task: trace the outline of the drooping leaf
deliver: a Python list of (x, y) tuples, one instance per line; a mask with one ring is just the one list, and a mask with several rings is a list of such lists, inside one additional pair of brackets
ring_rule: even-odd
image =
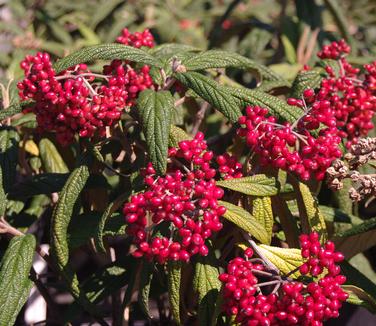
[(238, 104), (233, 98), (230, 93), (226, 89), (226, 87), (221, 85), (212, 79), (201, 74), (197, 72), (188, 72), (184, 73), (176, 73), (175, 76), (182, 84), (193, 91), (219, 111), (227, 118), (232, 122), (236, 122), (241, 115), (240, 108)]
[(299, 211), (300, 218), (303, 232), (308, 233), (315, 231), (319, 233), (321, 243), (324, 243), (328, 238), (325, 221), (324, 217), (319, 208), (317, 200), (312, 195), (308, 186), (300, 182), (294, 182), (293, 186), (295, 190)]
[[(132, 269), (135, 262), (133, 257), (127, 257), (126, 268), (121, 264), (117, 262), (113, 263), (109, 266), (106, 266), (98, 270), (83, 281), (80, 287), (82, 291), (92, 303), (97, 304), (105, 298), (121, 288), (127, 284), (128, 284), (129, 280), (128, 274)], [(75, 317), (83, 310), (75, 300), (66, 310), (63, 317), (65, 323), (75, 319)], [(100, 309), (97, 313), (101, 313)]]
[(4, 127), (0, 127), (0, 165), (3, 172), (2, 180), (2, 184), (4, 188), (5, 193), (8, 193), (12, 185), (14, 184), (16, 176), (16, 168), (18, 160), (18, 156), (19, 136), (15, 128), (7, 127), (2, 126)]
[(198, 302), (199, 306), (198, 310), (199, 324), (203, 326), (211, 325), (213, 320), (214, 320), (218, 317), (214, 315), (215, 307), (214, 303), (216, 302), (221, 286), (221, 284), (218, 278), (219, 274), (218, 265), (212, 251), (211, 253), (210, 251), (209, 256), (202, 258), (196, 263), (193, 281), (193, 286), (194, 290), (198, 293)]
[(142, 310), (148, 317), (148, 318), (152, 318), (149, 309), (149, 296), (152, 278), (153, 276), (153, 265), (145, 259), (143, 261), (140, 277), (140, 282), (139, 289), (140, 289), (138, 297), (138, 302)]
[(253, 216), (248, 212), (241, 207), (232, 204), (224, 201), (218, 201), (218, 203), (226, 208), (226, 212), (223, 216), (228, 220), (236, 225), (240, 228), (245, 231), (258, 240), (262, 243), (266, 244), (269, 243), (269, 237), (268, 233), (263, 225)]
[(148, 148), (148, 152), (153, 166), (159, 174), (164, 174), (166, 169), (167, 161), (168, 144), (170, 131), (172, 112), (174, 105), (173, 97), (169, 91), (160, 91), (158, 92), (148, 89), (140, 93), (137, 103), (139, 113), (142, 121), (143, 131), (145, 135)]
[[(303, 260), (300, 249), (290, 248), (283, 248), (265, 245), (261, 244), (263, 245), (259, 245), (259, 248), (264, 255), (281, 271), (285, 274), (287, 274), (291, 272), (303, 264)], [(298, 276), (300, 272), (294, 272), (293, 275)]]
[(350, 229), (338, 234), (336, 234), (333, 240), (335, 242), (337, 249), (343, 253), (347, 259), (349, 259), (360, 252), (363, 252), (368, 249), (376, 245), (376, 217), (368, 220), (363, 223), (357, 225)]
[(69, 172), (69, 170), (65, 163), (54, 144), (47, 138), (43, 138), (39, 143), (40, 156), (42, 160), (43, 165), (46, 172), (53, 173), (65, 173)]
[[(43, 174), (34, 175), (27, 178), (18, 183), (14, 184), (9, 193), (9, 199), (23, 199), (31, 197), (42, 194), (49, 194), (61, 191), (69, 177), (69, 173), (41, 173)], [(109, 184), (103, 175), (95, 174), (91, 174), (86, 184), (87, 188), (109, 188)]]
[(187, 140), (191, 139), (191, 136), (190, 136), (182, 129), (176, 126), (172, 125), (171, 126), (169, 137), (169, 147), (178, 147), (178, 144), (180, 141)]
[(249, 89), (243, 88), (229, 87), (225, 87), (226, 91), (231, 94), (236, 101), (240, 107), (244, 108), (248, 105), (254, 105), (266, 108), (268, 109), (270, 114), (289, 122), (293, 123), (301, 117), (303, 113), (302, 110), (297, 107), (293, 106), (287, 104), (287, 102), (275, 96), (256, 90)]
[(252, 214), (264, 227), (268, 235), (269, 239), (268, 244), (270, 244), (272, 235), (272, 230), (274, 222), (273, 215), (271, 199), (270, 197), (258, 197), (253, 200), (253, 209)]
[(68, 228), (68, 232), (67, 239), (69, 247), (71, 250), (79, 247), (85, 244), (89, 243), (90, 239), (94, 238), (96, 245), (98, 240), (98, 229), (100, 224), (103, 224), (101, 232), (102, 238), (108, 236), (122, 236), (125, 234), (126, 224), (125, 226), (123, 215), (118, 213), (114, 213), (108, 216), (104, 222), (103, 219), (103, 214), (96, 212), (89, 212), (91, 213), (81, 214), (74, 217), (71, 221)]
[(58, 269), (64, 279), (68, 289), (74, 297), (86, 310), (95, 315), (97, 314), (95, 310), (91, 305), (88, 299), (80, 293), (79, 283), (76, 275), (73, 271), (69, 263), (68, 231), (68, 227), (73, 214), (75, 204), (89, 177), (88, 159), (85, 155), (81, 160), (78, 166), (72, 172), (61, 192), (59, 194), (59, 199), (52, 214), (50, 235), (51, 233), (51, 249), (50, 251)]
[(360, 288), (353, 285), (343, 285), (342, 287), (349, 295), (349, 299), (348, 297), (347, 302), (355, 305), (363, 306), (369, 310), (374, 313), (376, 312), (376, 299), (374, 298), (370, 295), (364, 290)]
[(258, 196), (268, 196), (277, 195), (278, 191), (276, 180), (274, 177), (268, 177), (262, 174), (257, 175), (240, 178), (236, 178), (225, 180), (219, 181), (218, 180), (216, 184), (221, 187), (223, 187), (239, 192), (243, 193), (247, 195)]
[(280, 89), (289, 88), (291, 87), (291, 84), (283, 80), (281, 81), (269, 81), (263, 82), (259, 87), (258, 85), (257, 90), (261, 92), (268, 93), (276, 89)]
[(152, 66), (162, 67), (162, 63), (147, 52), (141, 49), (136, 48), (120, 44), (103, 44), (99, 45), (95, 45), (84, 48), (73, 53), (57, 61), (53, 66), (57, 74), (62, 71), (81, 63), (90, 62), (96, 60), (112, 60), (116, 59), (127, 60)]
[[(105, 252), (106, 250), (105, 245), (104, 247), (103, 237), (107, 235), (106, 232), (106, 226), (108, 221), (113, 223), (114, 219), (114, 215), (113, 214), (120, 206), (125, 200), (128, 196), (128, 194), (120, 196), (109, 205), (106, 209), (101, 216), (98, 225), (97, 223), (96, 231), (94, 236), (94, 240), (98, 250)], [(120, 234), (125, 232), (125, 225), (124, 220), (120, 220), (120, 227), (115, 234)]]
[(1, 288), (0, 299), (0, 325), (13, 325), (19, 312), (26, 301), (32, 286), (32, 282), (29, 278), (29, 275), (34, 255), (36, 243), (34, 236), (30, 234), (22, 236), (17, 236), (12, 239), (2, 259), (0, 266), (0, 284)]
[(172, 314), (175, 322), (179, 325), (181, 324), (180, 317), (180, 292), (181, 276), (182, 262), (176, 262), (170, 261), (167, 267), (168, 289), (169, 301)]
[(188, 71), (194, 71), (217, 68), (227, 68), (231, 67), (236, 68), (245, 69), (256, 72), (258, 74), (265, 80), (276, 80), (280, 81), (284, 79), (265, 66), (260, 64), (253, 60), (242, 56), (236, 53), (227, 51), (219, 50), (211, 50), (199, 53), (181, 62)]

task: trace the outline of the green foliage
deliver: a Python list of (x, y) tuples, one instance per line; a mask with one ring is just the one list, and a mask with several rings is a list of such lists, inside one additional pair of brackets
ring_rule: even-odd
[(271, 178), (261, 174), (260, 175), (256, 175), (248, 177), (239, 178), (220, 181), (217, 182), (217, 185), (226, 188), (248, 195), (257, 196), (270, 196), (278, 194), (278, 190), (275, 178)]
[(145, 90), (140, 94), (137, 105), (138, 105), (138, 110), (141, 118), (149, 155), (152, 163), (158, 174), (164, 174), (167, 163), (167, 154), (172, 112), (174, 104), (171, 94), (167, 91), (161, 91), (157, 92), (150, 90)]
[(31, 267), (36, 243), (33, 235), (28, 234), (24, 236), (17, 236), (12, 239), (1, 261), (0, 268), (0, 283), (2, 291), (0, 297), (0, 303), (1, 307), (0, 312), (0, 325), (13, 325), (19, 312), (26, 301), (33, 284), (29, 277)]

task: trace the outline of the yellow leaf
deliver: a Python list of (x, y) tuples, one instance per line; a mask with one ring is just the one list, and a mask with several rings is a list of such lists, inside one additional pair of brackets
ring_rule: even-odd
[[(27, 140), (24, 146), (26, 152), (27, 152), (35, 156), (39, 156), (39, 149), (38, 147), (33, 140)], [(21, 148), (23, 145), (21, 142), (20, 144)]]

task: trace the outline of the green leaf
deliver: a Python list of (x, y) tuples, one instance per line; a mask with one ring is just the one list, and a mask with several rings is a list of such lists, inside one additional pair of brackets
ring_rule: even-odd
[(32, 264), (36, 243), (34, 236), (30, 234), (22, 236), (17, 236), (12, 239), (2, 259), (0, 266), (0, 285), (1, 289), (0, 300), (0, 325), (13, 325), (19, 312), (26, 301), (32, 286), (32, 282), (29, 278), (29, 275)]
[(199, 49), (189, 45), (184, 44), (170, 43), (165, 43), (154, 47), (149, 50), (149, 53), (158, 58), (170, 58), (170, 57), (182, 52), (195, 52), (200, 51)]
[(15, 181), (16, 174), (16, 170), (18, 159), (18, 152), (19, 136), (14, 128), (6, 127), (0, 127), (0, 216), (3, 216), (5, 214), (7, 206), (7, 195)]
[(343, 253), (347, 259), (349, 259), (358, 253), (363, 252), (368, 249), (376, 245), (376, 217), (375, 217), (368, 220), (361, 224), (354, 226), (354, 227), (339, 234), (336, 234), (333, 240), (335, 242), (337, 249)]
[(270, 197), (258, 197), (253, 200), (253, 209), (252, 214), (255, 218), (257, 220), (263, 225), (268, 235), (269, 239), (268, 244), (270, 244), (273, 231), (272, 230), (274, 222), (273, 215), (271, 199)]
[(40, 139), (39, 145), (40, 155), (44, 168), (46, 172), (55, 173), (65, 173), (69, 172), (69, 170), (61, 156), (53, 143), (47, 138)]
[(170, 261), (167, 266), (168, 290), (169, 299), (170, 307), (175, 322), (179, 325), (181, 324), (180, 315), (180, 291), (181, 277), (182, 263), (178, 262)]
[(294, 182), (293, 184), (296, 194), (297, 201), (299, 210), (303, 233), (309, 233), (315, 231), (319, 233), (321, 243), (324, 243), (328, 238), (326, 227), (325, 219), (319, 208), (317, 200), (312, 195), (308, 186), (300, 182)]
[(108, 211), (106, 209), (105, 213), (93, 212), (82, 214), (74, 217), (69, 224), (68, 231), (67, 239), (70, 251), (88, 243), (92, 237), (96, 242), (96, 246), (98, 239), (98, 229), (101, 224), (101, 234), (102, 238), (108, 236), (121, 236), (125, 235), (126, 226), (124, 222), (124, 218), (122, 214), (116, 213), (110, 214), (104, 222), (103, 216), (106, 212), (108, 215)]
[[(121, 195), (114, 201), (108, 206), (101, 216), (98, 225), (97, 223), (96, 231), (94, 236), (94, 240), (98, 250), (102, 252), (107, 252), (103, 241), (103, 237), (107, 235), (106, 230), (107, 221), (112, 222), (114, 221), (113, 213), (118, 209), (128, 196), (128, 194), (124, 194), (126, 195)], [(124, 220), (119, 220), (120, 224), (118, 230), (115, 234), (125, 233), (125, 227)], [(109, 221), (109, 217), (111, 217)]]
[(12, 185), (14, 184), (16, 176), (16, 168), (18, 160), (18, 156), (19, 136), (15, 128), (7, 127), (2, 126), (0, 129), (0, 165), (3, 172), (2, 182), (5, 192), (8, 193)]
[(140, 280), (138, 300), (138, 302), (142, 310), (148, 317), (148, 318), (152, 318), (149, 310), (149, 296), (152, 278), (153, 276), (153, 265), (145, 259), (144, 258), (141, 271)]
[(288, 82), (283, 80), (284, 81), (268, 81), (264, 82), (259, 86), (257, 88), (258, 91), (267, 93), (279, 88), (283, 89), (284, 88), (290, 88), (291, 86), (292, 85)]
[(51, 222), (51, 241), (51, 254), (55, 261), (57, 267), (64, 279), (69, 290), (75, 299), (88, 311), (96, 316), (96, 311), (90, 304), (87, 298), (82, 296), (79, 286), (77, 276), (73, 271), (69, 263), (68, 231), (68, 227), (72, 217), (75, 204), (89, 177), (88, 158), (84, 157), (76, 168), (72, 172), (61, 192), (59, 194), (59, 199), (53, 211)]
[[(69, 173), (41, 173), (43, 174), (34, 175), (24, 179), (20, 182), (15, 184), (11, 189), (8, 196), (11, 199), (20, 199), (24, 200), (27, 198), (32, 197), (36, 195), (45, 194), (47, 195), (52, 193), (61, 191), (69, 177)], [(89, 178), (86, 185), (87, 188), (96, 188), (100, 187), (109, 189), (109, 185), (106, 179), (103, 175), (96, 174), (92, 174)]]
[[(90, 301), (95, 304), (100, 303), (104, 299), (127, 284), (129, 281), (128, 273), (132, 269), (135, 262), (133, 257), (127, 257), (130, 261), (127, 260), (127, 268), (123, 267), (120, 263), (116, 262), (111, 264), (110, 266), (106, 266), (98, 270), (87, 278), (80, 286), (81, 292), (85, 294)], [(79, 304), (75, 301), (68, 307), (64, 313), (63, 320), (64, 318), (64, 324), (75, 319), (82, 309)]]
[(349, 299), (348, 297), (347, 302), (352, 304), (357, 305), (363, 306), (369, 310), (374, 313), (376, 313), (376, 299), (371, 296), (365, 291), (364, 290), (353, 285), (343, 285), (342, 287), (349, 295)]
[[(303, 260), (300, 249), (290, 248), (283, 248), (265, 245), (261, 244), (263, 245), (258, 245), (260, 250), (277, 268), (285, 274), (287, 274), (298, 268), (299, 266), (303, 264)], [(298, 271), (292, 274), (298, 276), (300, 275)]]
[(244, 88), (226, 87), (225, 88), (226, 91), (231, 94), (238, 103), (238, 107), (239, 106), (243, 108), (249, 105), (254, 105), (266, 108), (268, 109), (270, 114), (275, 116), (288, 122), (293, 123), (297, 120), (302, 116), (303, 112), (300, 108), (293, 106), (289, 105), (283, 100), (277, 97), (257, 90), (253, 90)]
[(195, 72), (189, 72), (185, 73), (176, 73), (174, 76), (186, 87), (191, 89), (203, 99), (209, 103), (215, 108), (219, 111), (227, 118), (232, 122), (237, 122), (238, 118), (241, 116), (241, 112), (239, 106), (228, 91), (226, 87), (221, 85), (215, 81), (199, 73)]
[(29, 100), (18, 103), (15, 103), (11, 105), (4, 109), (0, 110), (0, 121), (19, 113), (21, 113), (24, 108), (29, 106), (33, 104), (34, 102), (30, 100)]
[(162, 67), (162, 63), (147, 52), (143, 50), (128, 46), (120, 44), (103, 44), (99, 45), (95, 45), (84, 48), (73, 53), (64, 58), (59, 60), (54, 64), (54, 68), (57, 74), (69, 68), (81, 63), (90, 62), (96, 60), (112, 60), (117, 59), (124, 60), (128, 60), (152, 66)]
[(246, 69), (258, 73), (263, 79), (268, 80), (278, 80), (280, 81), (284, 79), (265, 66), (260, 64), (255, 61), (248, 58), (242, 56), (236, 53), (227, 51), (219, 50), (208, 50), (210, 51), (202, 52), (187, 59), (182, 61), (182, 65), (189, 71), (203, 70), (207, 69), (220, 68), (227, 68), (231, 67), (235, 68)]
[(164, 174), (167, 166), (168, 146), (169, 136), (171, 123), (172, 113), (174, 106), (174, 101), (170, 92), (166, 91), (160, 91), (158, 92), (148, 89), (140, 93), (137, 103), (138, 109), (142, 122), (143, 131), (145, 135), (148, 148), (148, 152), (152, 163), (158, 174)]
[(270, 196), (278, 194), (278, 190), (275, 177), (268, 177), (262, 173), (257, 175), (240, 178), (236, 178), (225, 180), (219, 181), (218, 180), (216, 184), (221, 187), (223, 187), (239, 192), (243, 193), (247, 195), (258, 196)]
[(269, 237), (268, 233), (263, 225), (253, 216), (248, 212), (241, 207), (232, 204), (224, 201), (218, 201), (218, 204), (223, 206), (227, 209), (223, 216), (228, 220), (236, 225), (240, 228), (245, 231), (258, 240), (262, 243), (266, 244), (269, 243)]
[(185, 140), (190, 140), (191, 138), (184, 130), (176, 126), (172, 125), (171, 126), (169, 137), (169, 147), (178, 147), (179, 142)]
[(320, 87), (321, 81), (323, 77), (322, 76), (323, 69), (321, 68), (314, 68), (310, 70), (304, 70), (300, 71), (294, 80), (292, 86), (292, 88), (290, 96), (294, 98), (301, 98), (303, 94), (303, 91), (307, 89), (316, 89)]
[(221, 283), (218, 278), (219, 276), (218, 264), (211, 250), (209, 256), (202, 258), (196, 263), (193, 281), (193, 286), (194, 290), (198, 293), (198, 301), (199, 307), (198, 309), (199, 325), (207, 326), (212, 324), (212, 322), (216, 317), (214, 314), (215, 310), (215, 306), (214, 304), (216, 301), (221, 287)]

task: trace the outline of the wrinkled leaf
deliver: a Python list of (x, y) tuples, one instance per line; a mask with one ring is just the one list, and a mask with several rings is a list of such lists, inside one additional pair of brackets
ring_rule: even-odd
[(228, 220), (236, 225), (240, 228), (248, 233), (254, 237), (262, 243), (266, 244), (269, 243), (269, 237), (268, 233), (263, 225), (253, 216), (248, 212), (241, 207), (232, 204), (227, 202), (222, 201), (218, 201), (218, 204), (223, 206), (227, 209), (223, 216)]
[(258, 196), (269, 196), (276, 195), (278, 192), (277, 184), (276, 183), (276, 179), (272, 177), (268, 177), (262, 174), (257, 175), (240, 178), (236, 178), (225, 180), (219, 181), (218, 180), (216, 184), (221, 187), (223, 187), (239, 192), (243, 193), (247, 195)]

